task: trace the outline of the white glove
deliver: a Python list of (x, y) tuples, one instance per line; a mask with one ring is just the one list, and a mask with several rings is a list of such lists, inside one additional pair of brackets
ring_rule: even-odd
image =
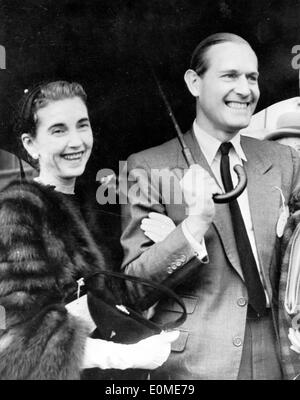
[(163, 332), (158, 335), (154, 335), (140, 341), (135, 344), (128, 345), (111, 342), (99, 339), (95, 339), (87, 338), (85, 349), (85, 352), (82, 364), (82, 368), (93, 368), (97, 367), (103, 369), (109, 369), (111, 368), (124, 370), (129, 368), (154, 369), (162, 365), (167, 359), (170, 353), (171, 347), (170, 343), (176, 340), (179, 336), (179, 331), (173, 331), (171, 332)]
[(297, 353), (300, 354), (300, 333), (299, 331), (292, 328), (289, 328), (289, 332), (288, 337), (292, 344), (290, 347), (293, 350)]
[(180, 332), (178, 331), (171, 331), (169, 332), (162, 332), (161, 334), (152, 336), (148, 338), (142, 340), (136, 344), (132, 345), (132, 358), (133, 364), (132, 368), (155, 369), (162, 365), (168, 358), (171, 350), (171, 343), (178, 339)]
[(144, 232), (144, 234), (148, 237), (155, 243), (163, 241), (176, 227), (172, 219), (167, 216), (166, 215), (154, 212), (150, 212), (148, 215), (148, 218), (144, 218), (141, 223), (141, 228)]

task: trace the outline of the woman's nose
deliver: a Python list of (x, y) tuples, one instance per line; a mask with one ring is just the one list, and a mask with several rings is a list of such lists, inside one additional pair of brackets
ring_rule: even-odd
[(82, 139), (80, 132), (79, 132), (75, 129), (69, 132), (69, 138), (68, 143), (70, 147), (79, 147), (83, 144)]

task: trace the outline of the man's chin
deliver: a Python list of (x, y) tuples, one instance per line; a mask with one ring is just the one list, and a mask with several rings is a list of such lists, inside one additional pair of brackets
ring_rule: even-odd
[(247, 128), (249, 126), (250, 122), (251, 119), (246, 119), (248, 120), (236, 122), (229, 125), (228, 124), (228, 128), (227, 132), (230, 133), (234, 134), (241, 130), (242, 129)]

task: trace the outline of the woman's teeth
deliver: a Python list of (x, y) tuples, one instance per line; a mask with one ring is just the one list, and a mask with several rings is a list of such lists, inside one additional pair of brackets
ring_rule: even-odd
[(83, 154), (83, 152), (78, 152), (80, 153), (75, 153), (62, 155), (63, 158), (67, 160), (76, 160), (81, 159), (81, 158)]

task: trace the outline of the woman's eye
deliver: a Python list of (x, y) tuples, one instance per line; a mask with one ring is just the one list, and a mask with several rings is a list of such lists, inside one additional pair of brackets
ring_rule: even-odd
[(88, 123), (84, 123), (80, 125), (79, 128), (89, 128), (90, 126), (90, 124)]
[(52, 133), (52, 134), (56, 135), (60, 135), (64, 133), (64, 130), (60, 128), (57, 128), (53, 130)]
[(249, 76), (248, 80), (249, 78), (249, 81), (253, 82), (257, 82), (258, 81), (258, 77), (256, 76)]

